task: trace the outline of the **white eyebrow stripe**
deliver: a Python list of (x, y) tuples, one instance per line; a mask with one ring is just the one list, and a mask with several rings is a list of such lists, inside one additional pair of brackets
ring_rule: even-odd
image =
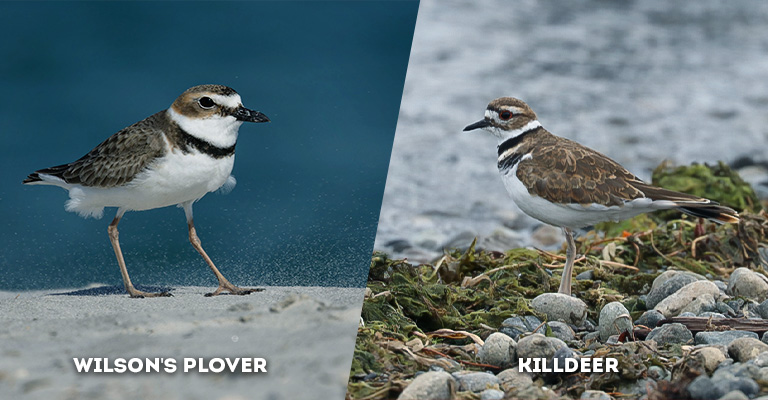
[(216, 94), (212, 94), (208, 96), (216, 102), (216, 103), (229, 108), (237, 108), (241, 106), (241, 97), (237, 94), (226, 96)]

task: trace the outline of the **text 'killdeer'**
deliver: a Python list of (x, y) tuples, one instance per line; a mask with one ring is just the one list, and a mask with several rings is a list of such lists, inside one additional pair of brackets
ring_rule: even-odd
[(243, 107), (238, 93), (229, 87), (218, 85), (201, 85), (190, 88), (179, 96), (168, 109), (155, 114), (114, 134), (77, 161), (36, 171), (28, 176), (22, 183), (56, 185), (68, 190), (70, 199), (66, 202), (66, 210), (76, 212), (82, 216), (100, 218), (105, 207), (118, 207), (117, 213), (107, 230), (119, 265), (126, 291), (132, 297), (147, 297), (170, 296), (168, 292), (148, 293), (135, 289), (128, 275), (118, 239), (117, 225), (126, 211), (137, 211), (177, 205), (183, 208), (186, 216), (190, 241), (218, 278), (219, 288), (206, 296), (217, 295), (226, 290), (234, 294), (248, 294), (261, 289), (243, 289), (231, 284), (219, 271), (203, 249), (193, 224), (193, 203), (208, 193), (219, 189), (232, 190), (236, 181), (231, 175), (239, 127), (245, 122), (269, 122), (264, 114)]
[(466, 127), (464, 132), (481, 128), (493, 134), (499, 141), (497, 165), (507, 191), (521, 210), (530, 216), (548, 224), (562, 228), (567, 240), (566, 264), (562, 275), (559, 293), (570, 294), (573, 263), (576, 255), (572, 229), (589, 226), (602, 221), (618, 221), (648, 212), (673, 208), (690, 215), (724, 223), (734, 223), (739, 221), (737, 212), (710, 200), (649, 185), (606, 156), (570, 140), (553, 135), (542, 127), (533, 111), (522, 100), (506, 97), (494, 100), (487, 106), (484, 119)]

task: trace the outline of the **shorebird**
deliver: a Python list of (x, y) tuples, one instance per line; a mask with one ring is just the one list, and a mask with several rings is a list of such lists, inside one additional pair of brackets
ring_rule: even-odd
[(535, 114), (527, 104), (517, 98), (503, 97), (491, 101), (485, 112), (484, 119), (465, 127), (464, 132), (482, 128), (497, 137), (499, 142), (497, 166), (508, 193), (523, 212), (540, 221), (561, 228), (567, 240), (566, 261), (558, 293), (570, 295), (572, 271), (576, 253), (572, 229), (587, 227), (603, 221), (618, 221), (656, 210), (675, 209), (689, 215), (708, 219), (720, 223), (735, 223), (740, 220), (736, 211), (710, 200), (649, 185), (603, 154), (570, 140), (553, 135), (542, 127)]
[(119, 243), (117, 226), (126, 211), (146, 210), (174, 205), (180, 206), (185, 212), (190, 242), (212, 270), (219, 282), (218, 288), (205, 296), (214, 296), (226, 291), (234, 294), (245, 295), (262, 289), (244, 289), (231, 284), (220, 272), (203, 249), (195, 229), (193, 219), (193, 204), (207, 193), (221, 189), (228, 192), (235, 186), (235, 179), (231, 175), (239, 127), (245, 122), (269, 122), (268, 118), (260, 112), (242, 107), (240, 95), (234, 90), (223, 85), (199, 85), (191, 88), (182, 93), (169, 108), (121, 130), (108, 138), (81, 158), (73, 162), (36, 171), (23, 180), (24, 184), (56, 185), (69, 191), (69, 199), (66, 203), (66, 210), (87, 217), (101, 218), (105, 207), (117, 207), (117, 213), (107, 229), (116, 256), (127, 293), (133, 298), (170, 296), (169, 292), (151, 293), (137, 290), (130, 280)]

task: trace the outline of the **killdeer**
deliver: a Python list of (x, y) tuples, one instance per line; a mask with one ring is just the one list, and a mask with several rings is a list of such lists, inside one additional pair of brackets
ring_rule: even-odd
[(243, 107), (238, 93), (229, 87), (218, 85), (201, 85), (190, 88), (180, 95), (167, 110), (161, 111), (114, 134), (77, 161), (36, 171), (28, 176), (22, 183), (52, 185), (67, 189), (70, 195), (65, 208), (84, 217), (102, 218), (104, 207), (117, 207), (117, 213), (107, 229), (121, 272), (125, 288), (130, 297), (151, 297), (170, 296), (168, 292), (150, 293), (137, 290), (130, 280), (119, 243), (117, 226), (126, 211), (137, 211), (177, 205), (184, 209), (188, 226), (189, 240), (215, 274), (219, 283), (218, 288), (205, 296), (214, 296), (226, 291), (240, 295), (248, 294), (262, 289), (244, 289), (231, 284), (220, 272), (203, 249), (195, 229), (193, 219), (193, 203), (208, 193), (220, 189), (227, 191), (234, 187), (235, 179), (231, 175), (239, 127), (245, 122), (269, 122), (264, 114)]
[(464, 132), (482, 128), (497, 137), (499, 142), (497, 165), (507, 191), (521, 210), (530, 216), (545, 223), (562, 228), (567, 241), (566, 262), (558, 292), (570, 296), (572, 269), (576, 253), (572, 230), (611, 220), (618, 221), (644, 213), (665, 209), (675, 209), (687, 214), (721, 223), (734, 223), (740, 221), (737, 212), (710, 200), (649, 185), (603, 154), (564, 138), (553, 135), (542, 127), (536, 115), (526, 103), (515, 98), (503, 97), (492, 101), (486, 108), (484, 119), (465, 127)]

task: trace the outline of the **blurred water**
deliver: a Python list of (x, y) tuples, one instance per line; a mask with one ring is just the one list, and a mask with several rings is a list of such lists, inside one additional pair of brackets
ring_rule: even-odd
[[(209, 194), (195, 205), (195, 222), (204, 247), (228, 279), (239, 285), (323, 285), (362, 286), (366, 280), (418, 5), (416, 2), (262, 2), (0, 3), (0, 85), (3, 89), (0, 104), (0, 291), (79, 286), (94, 282), (122, 285), (106, 231), (115, 209), (108, 209), (102, 220), (84, 219), (63, 210), (67, 192), (55, 187), (23, 187), (21, 182), (30, 171), (75, 160), (114, 132), (167, 107), (185, 88), (204, 83), (222, 83), (238, 90), (246, 107), (262, 111), (273, 120), (268, 124), (245, 124), (240, 130), (234, 173), (239, 184), (229, 195)], [(132, 279), (139, 284), (186, 284), (216, 286), (214, 276), (188, 242), (182, 209), (168, 208), (126, 214), (120, 225), (120, 239)]]

